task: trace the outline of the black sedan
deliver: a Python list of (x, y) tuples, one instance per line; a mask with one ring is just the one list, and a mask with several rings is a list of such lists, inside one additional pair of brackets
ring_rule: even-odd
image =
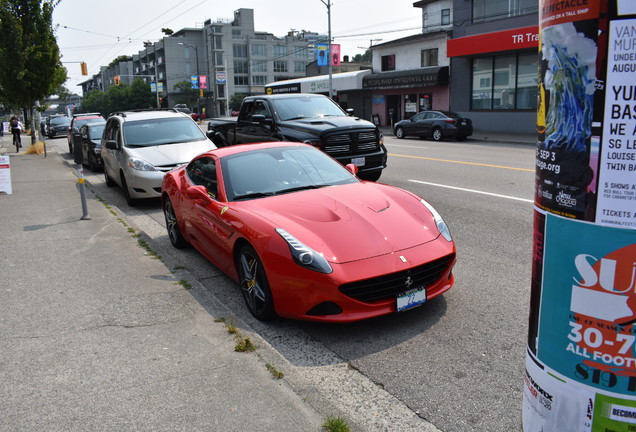
[(448, 111), (423, 111), (418, 113), (409, 119), (399, 121), (394, 126), (394, 132), (397, 138), (402, 139), (408, 136), (429, 137), (436, 141), (439, 141), (445, 138), (454, 138), (461, 142), (473, 133), (473, 128), (471, 120), (456, 113)]
[(70, 124), (70, 120), (67, 116), (63, 115), (57, 115), (47, 118), (47, 134), (50, 139), (54, 138), (61, 135), (66, 135), (68, 129)]
[(101, 140), (105, 125), (106, 122), (102, 120), (101, 122), (96, 122), (86, 123), (81, 126), (79, 130), (79, 134), (81, 142), (83, 162), (86, 165), (88, 165), (92, 172), (103, 168), (103, 163), (101, 155)]

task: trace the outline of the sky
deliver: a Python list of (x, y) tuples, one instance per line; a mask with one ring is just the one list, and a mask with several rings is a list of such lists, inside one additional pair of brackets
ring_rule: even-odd
[[(67, 68), (69, 80), (64, 84), (73, 93), (81, 94), (79, 84), (98, 72), (100, 67), (107, 65), (114, 59), (122, 55), (131, 55), (143, 50), (143, 41), (156, 42), (163, 37), (162, 28), (169, 28), (175, 32), (183, 28), (202, 28), (206, 19), (232, 21), (236, 9), (245, 8), (254, 10), (255, 30), (271, 33), (278, 37), (284, 36), (292, 29), (327, 34), (328, 30), (327, 0), (289, 0), (61, 0), (54, 10), (53, 21), (63, 65)], [(413, 7), (414, 0), (331, 0), (331, 25), (333, 44), (341, 44), (341, 54), (351, 56), (363, 53), (370, 44), (383, 43), (421, 32), (422, 9)], [(81, 75), (79, 62), (87, 62), (89, 77)]]

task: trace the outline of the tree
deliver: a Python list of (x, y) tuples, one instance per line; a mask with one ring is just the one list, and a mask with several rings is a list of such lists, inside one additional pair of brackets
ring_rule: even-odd
[(172, 29), (168, 28), (162, 28), (161, 30), (165, 35), (170, 36), (175, 32)]
[[(66, 69), (62, 66), (59, 49), (52, 27), (52, 12), (60, 0), (0, 0), (0, 56), (0, 101), (7, 105), (19, 106), (24, 110), (26, 124), (33, 126), (29, 120), (29, 111), (34, 112), (34, 107), (37, 101), (53, 93), (67, 78)], [(31, 127), (32, 143), (35, 143), (35, 127)]]
[(238, 93), (235, 93), (230, 99), (228, 103), (228, 104), (230, 111), (239, 111), (243, 100), (247, 95)]
[(360, 63), (371, 63), (372, 61), (372, 51), (367, 49), (364, 54), (356, 54), (352, 59), (353, 62)]
[(196, 106), (199, 95), (199, 91), (192, 88), (192, 83), (188, 81), (182, 81), (174, 84), (174, 97), (173, 97), (175, 104), (180, 103), (186, 104), (190, 107)]

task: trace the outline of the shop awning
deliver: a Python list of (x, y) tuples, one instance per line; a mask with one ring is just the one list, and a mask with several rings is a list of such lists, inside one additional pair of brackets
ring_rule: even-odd
[[(315, 76), (272, 82), (265, 85), (265, 90), (267, 94), (293, 93), (328, 93), (329, 89), (329, 75), (319, 75)], [(337, 92), (356, 90), (361, 90), (363, 78), (367, 75), (371, 73), (370, 69), (361, 70), (332, 74), (332, 88)]]
[(427, 67), (411, 70), (386, 72), (368, 75), (363, 80), (363, 89), (389, 89), (412, 88), (440, 85), (447, 85), (449, 81), (449, 66), (443, 66), (441, 67)]

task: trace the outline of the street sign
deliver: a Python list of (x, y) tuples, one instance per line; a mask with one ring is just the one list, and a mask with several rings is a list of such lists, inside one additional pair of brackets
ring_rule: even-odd
[(10, 161), (9, 156), (5, 155), (0, 156), (0, 195), (8, 194), (12, 194), (11, 178), (10, 173)]

